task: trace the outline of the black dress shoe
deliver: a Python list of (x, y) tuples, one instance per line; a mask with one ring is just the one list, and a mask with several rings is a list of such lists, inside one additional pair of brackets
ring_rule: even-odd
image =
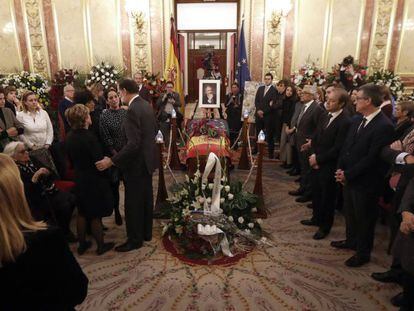
[(300, 175), (300, 172), (297, 170), (293, 170), (289, 172), (288, 175), (292, 176), (296, 176)]
[(294, 196), (300, 196), (304, 194), (304, 190), (300, 189), (297, 190), (289, 191), (288, 194)]
[(340, 241), (333, 241), (329, 244), (333, 247), (340, 249), (351, 249), (351, 250), (355, 249), (355, 247), (347, 242), (347, 240), (342, 240)]
[(107, 252), (112, 249), (115, 245), (115, 243), (111, 242), (107, 242), (109, 243), (104, 243), (102, 246), (98, 248), (96, 253), (98, 254), (96, 255), (101, 255)]
[(125, 243), (119, 246), (115, 247), (115, 251), (120, 252), (128, 252), (135, 249), (140, 249), (138, 248), (142, 247), (142, 243), (133, 243), (128, 241), (128, 242)]
[(83, 241), (85, 242), (80, 242), (78, 247), (77, 250), (78, 255), (83, 255), (92, 245), (93, 244), (89, 241)]
[(328, 232), (320, 229), (313, 235), (313, 239), (316, 240), (320, 240), (325, 238), (328, 234)]
[(116, 225), (121, 226), (123, 223), (122, 217), (121, 216), (118, 210), (116, 213), (115, 211), (115, 221)]
[(396, 307), (400, 307), (405, 303), (404, 298), (403, 292), (400, 292), (400, 293), (394, 296), (390, 299), (391, 304)]
[(306, 219), (308, 220), (302, 220), (299, 222), (303, 225), (308, 226), (318, 226), (318, 224), (315, 220), (311, 219)]
[(396, 272), (393, 270), (388, 270), (388, 271), (380, 273), (372, 273), (371, 276), (374, 280), (385, 283), (401, 283), (401, 273)]
[(304, 195), (302, 196), (301, 196), (295, 199), (296, 202), (303, 203), (311, 201), (313, 199), (309, 196)]
[(360, 267), (369, 262), (370, 261), (370, 257), (368, 256), (364, 256), (354, 255), (347, 260), (345, 261), (345, 265), (349, 267)]

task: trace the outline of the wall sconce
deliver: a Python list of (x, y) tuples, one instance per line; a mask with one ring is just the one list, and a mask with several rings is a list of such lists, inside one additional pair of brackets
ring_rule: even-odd
[(134, 19), (134, 21), (138, 31), (142, 30), (144, 26), (145, 22), (145, 14), (142, 12), (142, 8), (140, 4), (139, 5), (140, 1), (134, 0), (126, 0), (125, 7), (125, 9), (129, 16)]
[(287, 17), (293, 6), (292, 5), (291, 0), (270, 0), (269, 3), (269, 7), (272, 13), (270, 21), (270, 24), (273, 29), (277, 29), (280, 25), (281, 19)]

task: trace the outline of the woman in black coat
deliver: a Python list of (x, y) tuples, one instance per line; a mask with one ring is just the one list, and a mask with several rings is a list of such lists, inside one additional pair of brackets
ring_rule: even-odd
[(73, 242), (77, 241), (70, 229), (70, 223), (73, 211), (75, 207), (75, 198), (73, 194), (68, 192), (63, 192), (57, 189), (54, 183), (55, 177), (50, 169), (46, 168), (39, 162), (35, 158), (31, 159), (27, 150), (22, 142), (11, 142), (4, 148), (4, 153), (12, 157), (20, 171), (20, 176), (24, 186), (25, 193), (32, 215), (35, 220), (43, 220), (58, 226), (63, 229), (66, 237), (69, 242)]
[(76, 185), (75, 190), (78, 206), (78, 217), (77, 221), (79, 245), (78, 252), (81, 256), (91, 245), (90, 241), (86, 241), (86, 236), (87, 220), (91, 225), (91, 231), (97, 243), (97, 254), (100, 255), (113, 248), (114, 243), (104, 243), (101, 218), (112, 215), (113, 205), (113, 199), (109, 177), (106, 172), (99, 172), (96, 168), (95, 163), (103, 158), (103, 151), (94, 134), (88, 128), (92, 122), (89, 114), (89, 110), (85, 105), (77, 104), (64, 113), (71, 127), (71, 131), (67, 137), (66, 146), (68, 155), (73, 165)]
[(4, 154), (0, 154), (0, 206), (0, 310), (74, 310), (75, 306), (83, 302), (87, 294), (88, 280), (70, 250), (61, 231), (56, 228), (49, 227), (43, 222), (36, 222), (32, 217), (24, 193), (17, 166), (11, 158)]

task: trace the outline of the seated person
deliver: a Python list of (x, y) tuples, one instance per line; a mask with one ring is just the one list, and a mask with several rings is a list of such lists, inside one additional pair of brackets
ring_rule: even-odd
[(54, 181), (54, 177), (50, 170), (44, 167), (34, 159), (31, 159), (27, 150), (22, 142), (11, 142), (4, 148), (4, 153), (10, 156), (15, 161), (20, 172), (20, 175), (23, 182), (25, 194), (34, 219), (39, 220), (43, 220), (52, 222), (56, 221), (63, 231), (69, 242), (77, 241), (70, 229), (70, 222), (75, 205), (75, 198), (73, 194), (60, 191), (55, 187)]
[(5, 154), (0, 154), (0, 274), (0, 310), (74, 310), (75, 306), (83, 302), (87, 294), (88, 280), (70, 250), (61, 231), (57, 228), (49, 227), (43, 222), (37, 222), (32, 218), (19, 176), (19, 171), (13, 160)]

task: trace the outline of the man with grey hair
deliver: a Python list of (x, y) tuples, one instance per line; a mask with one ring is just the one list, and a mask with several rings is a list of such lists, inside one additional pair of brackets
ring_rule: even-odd
[(65, 114), (66, 110), (74, 105), (74, 99), (75, 89), (72, 84), (68, 84), (64, 87), (63, 91), (64, 93), (64, 97), (58, 105), (58, 111), (59, 115), (63, 122), (64, 128), (65, 133), (66, 133), (70, 130), (70, 126), (66, 119)]
[[(294, 136), (295, 134), (296, 147), (299, 152), (299, 159), (301, 171), (300, 186), (298, 190), (289, 192), (290, 195), (301, 196), (295, 200), (298, 202), (306, 202), (311, 200), (311, 187), (310, 176), (311, 168), (308, 159), (311, 154), (310, 149), (310, 140), (313, 135), (314, 134), (322, 116), (326, 113), (314, 99), (316, 92), (316, 87), (311, 85), (304, 85), (301, 97), (302, 108), (296, 122)], [(304, 225), (318, 225), (315, 223), (305, 221)]]
[(144, 75), (143, 73), (139, 71), (134, 74), (134, 80), (137, 84), (138, 85), (139, 93), (138, 93), (140, 97), (147, 101), (151, 104), (149, 91), (145, 86), (144, 79)]

